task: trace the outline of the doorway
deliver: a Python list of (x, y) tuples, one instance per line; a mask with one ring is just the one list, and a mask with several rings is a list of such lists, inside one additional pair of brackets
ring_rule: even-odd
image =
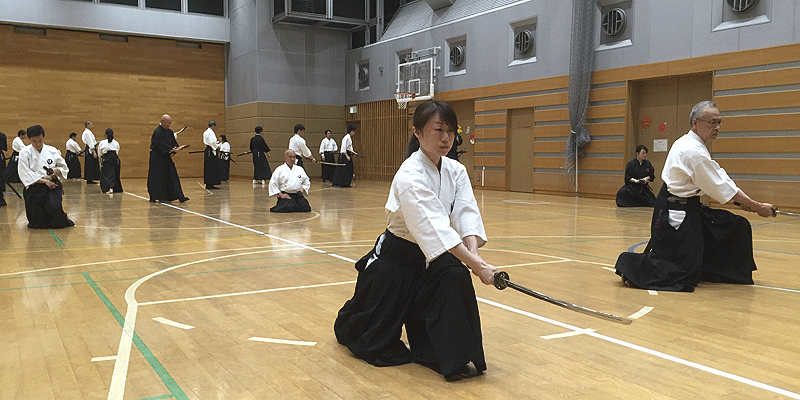
[(655, 180), (650, 186), (657, 195), (663, 183), (661, 176), (669, 149), (674, 141), (690, 130), (689, 116), (693, 106), (702, 100), (710, 100), (712, 96), (712, 73), (704, 73), (631, 82), (629, 96), (632, 101), (632, 127), (628, 150), (625, 156), (626, 161), (635, 158), (635, 148), (642, 143), (648, 148), (648, 159), (655, 168)]

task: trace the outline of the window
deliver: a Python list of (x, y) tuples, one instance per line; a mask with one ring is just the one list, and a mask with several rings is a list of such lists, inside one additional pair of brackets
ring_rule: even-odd
[(188, 0), (188, 11), (191, 13), (197, 13), (221, 16), (224, 16), (224, 5), (223, 0)]
[(101, 3), (107, 3), (125, 5), (134, 6), (138, 6), (138, 0), (100, 0)]
[(181, 0), (146, 0), (144, 5), (148, 8), (155, 8), (160, 9), (177, 11), (181, 11)]

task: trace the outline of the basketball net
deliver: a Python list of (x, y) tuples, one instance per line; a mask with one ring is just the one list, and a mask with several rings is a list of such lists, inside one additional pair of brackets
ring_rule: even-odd
[(416, 95), (412, 93), (404, 92), (398, 92), (400, 93), (395, 93), (395, 98), (398, 104), (399, 109), (406, 109), (407, 105), (412, 99), (416, 97)]

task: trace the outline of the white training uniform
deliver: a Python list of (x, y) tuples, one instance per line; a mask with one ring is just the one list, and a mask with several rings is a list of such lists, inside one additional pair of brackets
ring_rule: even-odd
[(479, 247), (483, 246), (487, 240), (482, 220), (466, 169), (462, 164), (446, 157), (441, 157), (441, 172), (437, 167), (422, 151), (418, 150), (405, 160), (395, 175), (385, 207), (388, 217), (388, 230), (395, 235), (415, 243), (420, 247), (429, 262), (461, 243), (466, 236), (476, 236)]
[(81, 149), (77, 142), (71, 138), (69, 138), (66, 143), (66, 150), (70, 151), (76, 154), (80, 153)]
[(343, 137), (342, 142), (341, 149), (340, 153), (354, 152), (352, 142), (352, 138), (350, 134), (348, 133)]
[(119, 155), (120, 146), (118, 142), (113, 138), (110, 144), (107, 139), (105, 140), (101, 140), (98, 144), (98, 154), (102, 157), (106, 152), (111, 151), (115, 151)]
[(222, 154), (221, 158), (225, 159), (226, 160), (230, 159), (230, 146), (229, 142), (224, 142), (219, 145), (219, 149)]
[(95, 136), (92, 131), (87, 128), (83, 131), (82, 138), (83, 143), (91, 149), (93, 149), (96, 144), (97, 144)]
[(22, 139), (18, 136), (12, 141), (12, 150), (17, 152), (21, 152), (25, 145)]
[(217, 153), (216, 151), (219, 145), (215, 132), (209, 127), (203, 134), (203, 140), (205, 145), (211, 147), (215, 156)]
[(61, 172), (60, 178), (65, 178), (68, 174), (69, 170), (64, 159), (62, 158), (61, 153), (57, 148), (44, 144), (41, 153), (31, 145), (26, 146), (20, 151), (18, 165), (18, 173), (21, 181), (26, 188), (35, 183), (40, 179), (47, 176), (44, 166), (51, 168), (59, 168)]
[(686, 198), (706, 194), (721, 204), (727, 203), (739, 190), (735, 183), (711, 156), (701, 138), (694, 131), (690, 131), (674, 142), (667, 157), (661, 177), (666, 184), (669, 192), (676, 196)]
[(300, 136), (297, 132), (293, 137), (290, 138), (289, 145), (289, 149), (293, 150), (297, 156), (301, 155), (304, 157), (309, 158), (313, 155), (308, 147), (307, 147), (305, 139)]
[(272, 177), (269, 184), (269, 196), (274, 196), (281, 192), (292, 193), (296, 193), (302, 190), (307, 196), (310, 188), (310, 179), (303, 168), (297, 165), (293, 165), (291, 169), (284, 163), (276, 168), (272, 173)]
[(325, 137), (327, 138), (322, 139), (319, 152), (322, 156), (326, 151), (335, 152), (338, 150), (338, 146), (333, 138), (329, 138)]

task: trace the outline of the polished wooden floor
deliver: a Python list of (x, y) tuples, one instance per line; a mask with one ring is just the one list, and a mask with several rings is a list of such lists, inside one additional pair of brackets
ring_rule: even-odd
[(488, 261), (509, 272), (511, 279), (542, 293), (586, 307), (636, 319), (627, 326), (572, 312), (508, 289), (503, 292), (474, 280), (480, 307), (488, 371), (482, 376), (454, 383), (417, 364), (377, 369), (355, 358), (336, 341), (331, 328), (338, 309), (352, 295), (356, 273), (351, 262), (366, 253), (386, 225), (384, 205), (389, 184), (357, 181), (351, 189), (331, 189), (314, 180), (310, 199), (312, 214), (272, 215), (266, 187), (238, 179), (222, 185), (222, 190), (207, 192), (195, 177), (181, 179), (189, 203), (149, 204), (145, 180), (123, 180), (124, 194), (106, 195), (80, 181), (66, 182), (65, 208), (77, 226), (59, 230), (28, 230), (22, 202), (6, 192), (9, 205), (0, 211), (0, 399), (12, 399), (194, 399), (800, 399), (800, 218), (762, 219), (751, 213), (756, 263), (755, 286), (701, 284), (694, 293), (651, 292), (624, 288), (612, 270), (617, 254), (632, 247), (640, 251), (649, 236), (648, 209), (617, 209), (614, 201), (476, 190), (490, 242), (481, 252)]

